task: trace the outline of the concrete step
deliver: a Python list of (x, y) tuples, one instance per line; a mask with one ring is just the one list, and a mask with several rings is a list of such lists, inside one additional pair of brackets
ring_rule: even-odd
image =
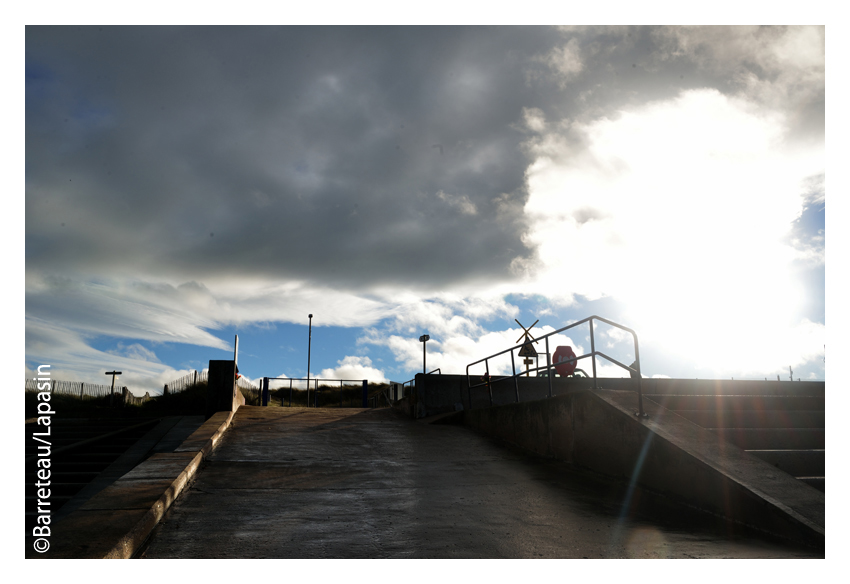
[(825, 477), (825, 449), (810, 449), (808, 450), (748, 450), (747, 452), (795, 477), (808, 476)]
[(58, 472), (92, 472), (99, 473), (102, 469), (102, 464), (97, 461), (81, 461), (73, 462), (65, 460), (54, 461), (52, 463), (52, 468)]
[(56, 496), (73, 496), (87, 483), (83, 482), (56, 482), (51, 480), (49, 485), (45, 487), (51, 491), (51, 500)]
[[(61, 495), (53, 496), (51, 492), (49, 500), (52, 510), (55, 510), (66, 502), (72, 498), (72, 496), (66, 495)], [(25, 498), (25, 505), (29, 506), (31, 504), (37, 504), (38, 498), (37, 496), (31, 496), (27, 495)]]
[(825, 449), (825, 429), (814, 429), (776, 428), (764, 429), (742, 428), (708, 428), (724, 440), (728, 441), (745, 450), (792, 450)]
[(677, 410), (676, 413), (705, 428), (825, 428), (825, 411), (795, 410), (789, 411), (767, 410), (733, 410), (721, 409), (719, 410)]
[(787, 411), (825, 411), (825, 397), (815, 396), (742, 395), (678, 395), (644, 394), (645, 398), (651, 400), (668, 409), (676, 411), (683, 410), (768, 411), (774, 410)]
[[(800, 395), (825, 396), (825, 382), (797, 382), (769, 380), (762, 381), (756, 380), (698, 380), (676, 379), (643, 379), (643, 385), (645, 393), (673, 395)], [(617, 389), (628, 389), (628, 387), (622, 387)]]
[[(69, 483), (87, 483), (97, 476), (99, 473), (95, 471), (86, 472), (70, 471), (60, 471), (62, 472), (52, 471), (51, 474), (51, 480)], [(38, 480), (36, 472), (25, 472), (26, 481), (32, 483)]]
[(825, 477), (813, 476), (806, 476), (802, 477), (796, 477), (800, 480), (819, 490), (820, 491), (825, 493)]

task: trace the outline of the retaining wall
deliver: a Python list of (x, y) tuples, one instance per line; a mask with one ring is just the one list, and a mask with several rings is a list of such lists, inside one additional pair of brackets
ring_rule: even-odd
[(554, 458), (647, 487), (739, 523), (808, 545), (823, 546), (825, 537), (824, 520), (825, 500), (822, 493), (720, 439), (714, 434), (651, 402), (645, 402), (648, 419), (634, 416), (636, 397), (631, 391), (580, 389), (573, 388), (568, 393), (549, 399), (507, 404), (490, 408), (465, 410), (443, 419), (448, 423), (461, 423), (481, 433), (501, 439), (534, 453)]
[[(494, 379), (491, 383), (492, 401), (487, 386), (469, 389), (466, 375), (456, 375), (416, 374), (416, 387), (411, 391), (409, 402), (413, 417), (420, 418), (442, 413), (516, 403), (543, 399), (549, 397), (549, 385), (546, 377), (518, 377), (515, 384), (513, 379)], [(697, 379), (645, 378), (640, 380), (643, 394), (692, 395), (786, 395), (804, 386), (808, 395), (824, 395), (825, 382), (800, 382), (768, 380), (701, 380)], [(557, 378), (552, 378), (552, 396), (566, 395), (575, 391), (593, 388), (593, 380), (589, 378)], [(612, 390), (637, 391), (637, 381), (629, 378), (597, 378), (598, 387)], [(470, 378), (473, 384), (481, 383), (480, 375)], [(633, 408), (638, 409), (637, 398), (635, 393)]]

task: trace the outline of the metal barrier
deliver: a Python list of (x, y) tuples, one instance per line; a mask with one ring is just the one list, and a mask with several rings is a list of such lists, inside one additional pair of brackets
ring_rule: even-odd
[[(289, 402), (288, 407), (292, 407), (293, 381), (303, 381), (307, 382), (306, 386), (307, 396), (307, 407), (310, 407), (310, 386), (313, 385), (314, 397), (314, 407), (318, 407), (318, 395), (321, 390), (328, 387), (327, 382), (339, 382), (340, 400), (340, 407), (344, 407), (343, 391), (345, 382), (361, 384), (365, 397), (368, 385), (368, 380), (345, 380), (310, 378), (273, 378), (263, 377), (261, 387), (261, 400), (260, 405), (267, 405), (269, 400), (269, 381), (274, 380), (289, 380)], [(366, 407), (367, 397), (362, 398), (362, 407)], [(283, 408), (285, 399), (281, 394), (281, 405)], [(324, 386), (319, 386), (321, 381)]]
[[(517, 373), (514, 357), (514, 351), (522, 348), (523, 344), (517, 345), (467, 365), (466, 371), (470, 408), (472, 404), (471, 393), (472, 388), (487, 386), (491, 408), (493, 404), (492, 386), (495, 382), (513, 379), (516, 396), (516, 402), (519, 402), (519, 386), (517, 378), (531, 371), (545, 370), (548, 381), (548, 397), (552, 397), (552, 375), (551, 370), (556, 364), (551, 363), (551, 354), (549, 346), (549, 337), (585, 323), (589, 324), (591, 348), (591, 352), (559, 363), (557, 365), (565, 363), (569, 364), (587, 358), (591, 358), (593, 375), (593, 388), (598, 390), (596, 366), (596, 356), (602, 357), (628, 371), (631, 377), (636, 381), (638, 397), (638, 416), (647, 417), (643, 409), (641, 383), (639, 347), (637, 335), (632, 329), (596, 315), (594, 315), (537, 338), (536, 341), (545, 340), (546, 354), (546, 366), (523, 372)], [(630, 333), (633, 337), (635, 360), (632, 368), (601, 352), (596, 350), (593, 323), (594, 319)], [(497, 380), (491, 379), (489, 369), (489, 361), (494, 358), (505, 354), (510, 352), (513, 375), (502, 377)], [(483, 362), (485, 366), (485, 374), (483, 383), (472, 384), (470, 380), (469, 368)]]

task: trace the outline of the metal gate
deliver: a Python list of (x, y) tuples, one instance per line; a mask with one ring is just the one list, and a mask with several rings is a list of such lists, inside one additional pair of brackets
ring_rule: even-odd
[[(338, 382), (339, 402), (339, 407), (368, 407), (368, 380), (347, 380), (307, 378), (276, 378), (262, 377), (260, 402), (261, 406), (267, 406), (270, 400), (269, 382), (273, 380), (289, 380), (288, 403), (287, 405), (287, 391), (280, 392), (281, 406), (286, 407), (292, 407), (293, 391), (303, 391), (293, 388), (293, 382), (306, 382), (306, 406), (311, 408), (311, 396), (312, 398), (312, 407), (319, 407), (320, 395), (326, 405), (333, 402), (329, 400), (335, 393)], [(359, 400), (350, 399), (354, 389), (363, 388), (358, 394)], [(344, 399), (347, 392), (349, 396), (348, 400)], [(351, 405), (353, 401), (360, 405)]]

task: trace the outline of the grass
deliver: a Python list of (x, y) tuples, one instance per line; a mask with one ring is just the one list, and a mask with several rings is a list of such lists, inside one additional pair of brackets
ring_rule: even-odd
[[(56, 413), (52, 415), (63, 418), (126, 418), (143, 417), (157, 414), (150, 414), (139, 406), (114, 407), (110, 406), (110, 397), (87, 397), (81, 398), (77, 395), (54, 394), (48, 402), (38, 400), (38, 392), (26, 391), (25, 396), (25, 415), (27, 419), (39, 416), (38, 408), (39, 404), (50, 404), (50, 409)], [(116, 398), (116, 404), (120, 401), (120, 393)]]
[[(27, 419), (39, 416), (37, 409), (39, 403), (49, 403), (56, 416), (71, 418), (135, 418), (156, 417), (168, 415), (202, 415), (206, 413), (207, 382), (201, 382), (178, 393), (155, 397), (141, 405), (110, 406), (110, 397), (81, 397), (77, 395), (54, 394), (49, 402), (38, 402), (37, 392), (27, 391), (25, 395), (25, 410)], [(352, 386), (343, 386), (341, 395), (339, 386), (319, 386), (319, 407), (340, 407), (341, 401), (343, 407), (362, 407), (362, 385)], [(289, 405), (289, 387), (270, 390), (269, 406), (280, 407), (282, 397), (285, 407)], [(305, 407), (307, 403), (307, 391), (292, 389), (292, 407)], [(369, 384), (368, 391), (371, 406), (371, 398), (380, 394), (387, 389), (388, 384)], [(240, 388), (246, 399), (246, 405), (258, 405), (258, 395)], [(311, 407), (314, 403), (315, 392), (310, 390)], [(386, 407), (386, 401), (380, 398), (379, 407)], [(120, 394), (116, 395), (116, 403), (120, 403)]]
[[(341, 388), (337, 385), (320, 385), (318, 395), (318, 406), (328, 408), (351, 407), (357, 408), (362, 407), (362, 385), (348, 385)], [(270, 389), (269, 407), (288, 407), (290, 403), (290, 389), (286, 387)], [(291, 398), (291, 407), (307, 407), (308, 391), (293, 388)], [(390, 385), (386, 384), (370, 384), (368, 386), (369, 405), (373, 396), (377, 396), (384, 392)], [(310, 406), (315, 405), (316, 393), (312, 388), (309, 393)], [(387, 406), (386, 401), (382, 401), (378, 407)]]

